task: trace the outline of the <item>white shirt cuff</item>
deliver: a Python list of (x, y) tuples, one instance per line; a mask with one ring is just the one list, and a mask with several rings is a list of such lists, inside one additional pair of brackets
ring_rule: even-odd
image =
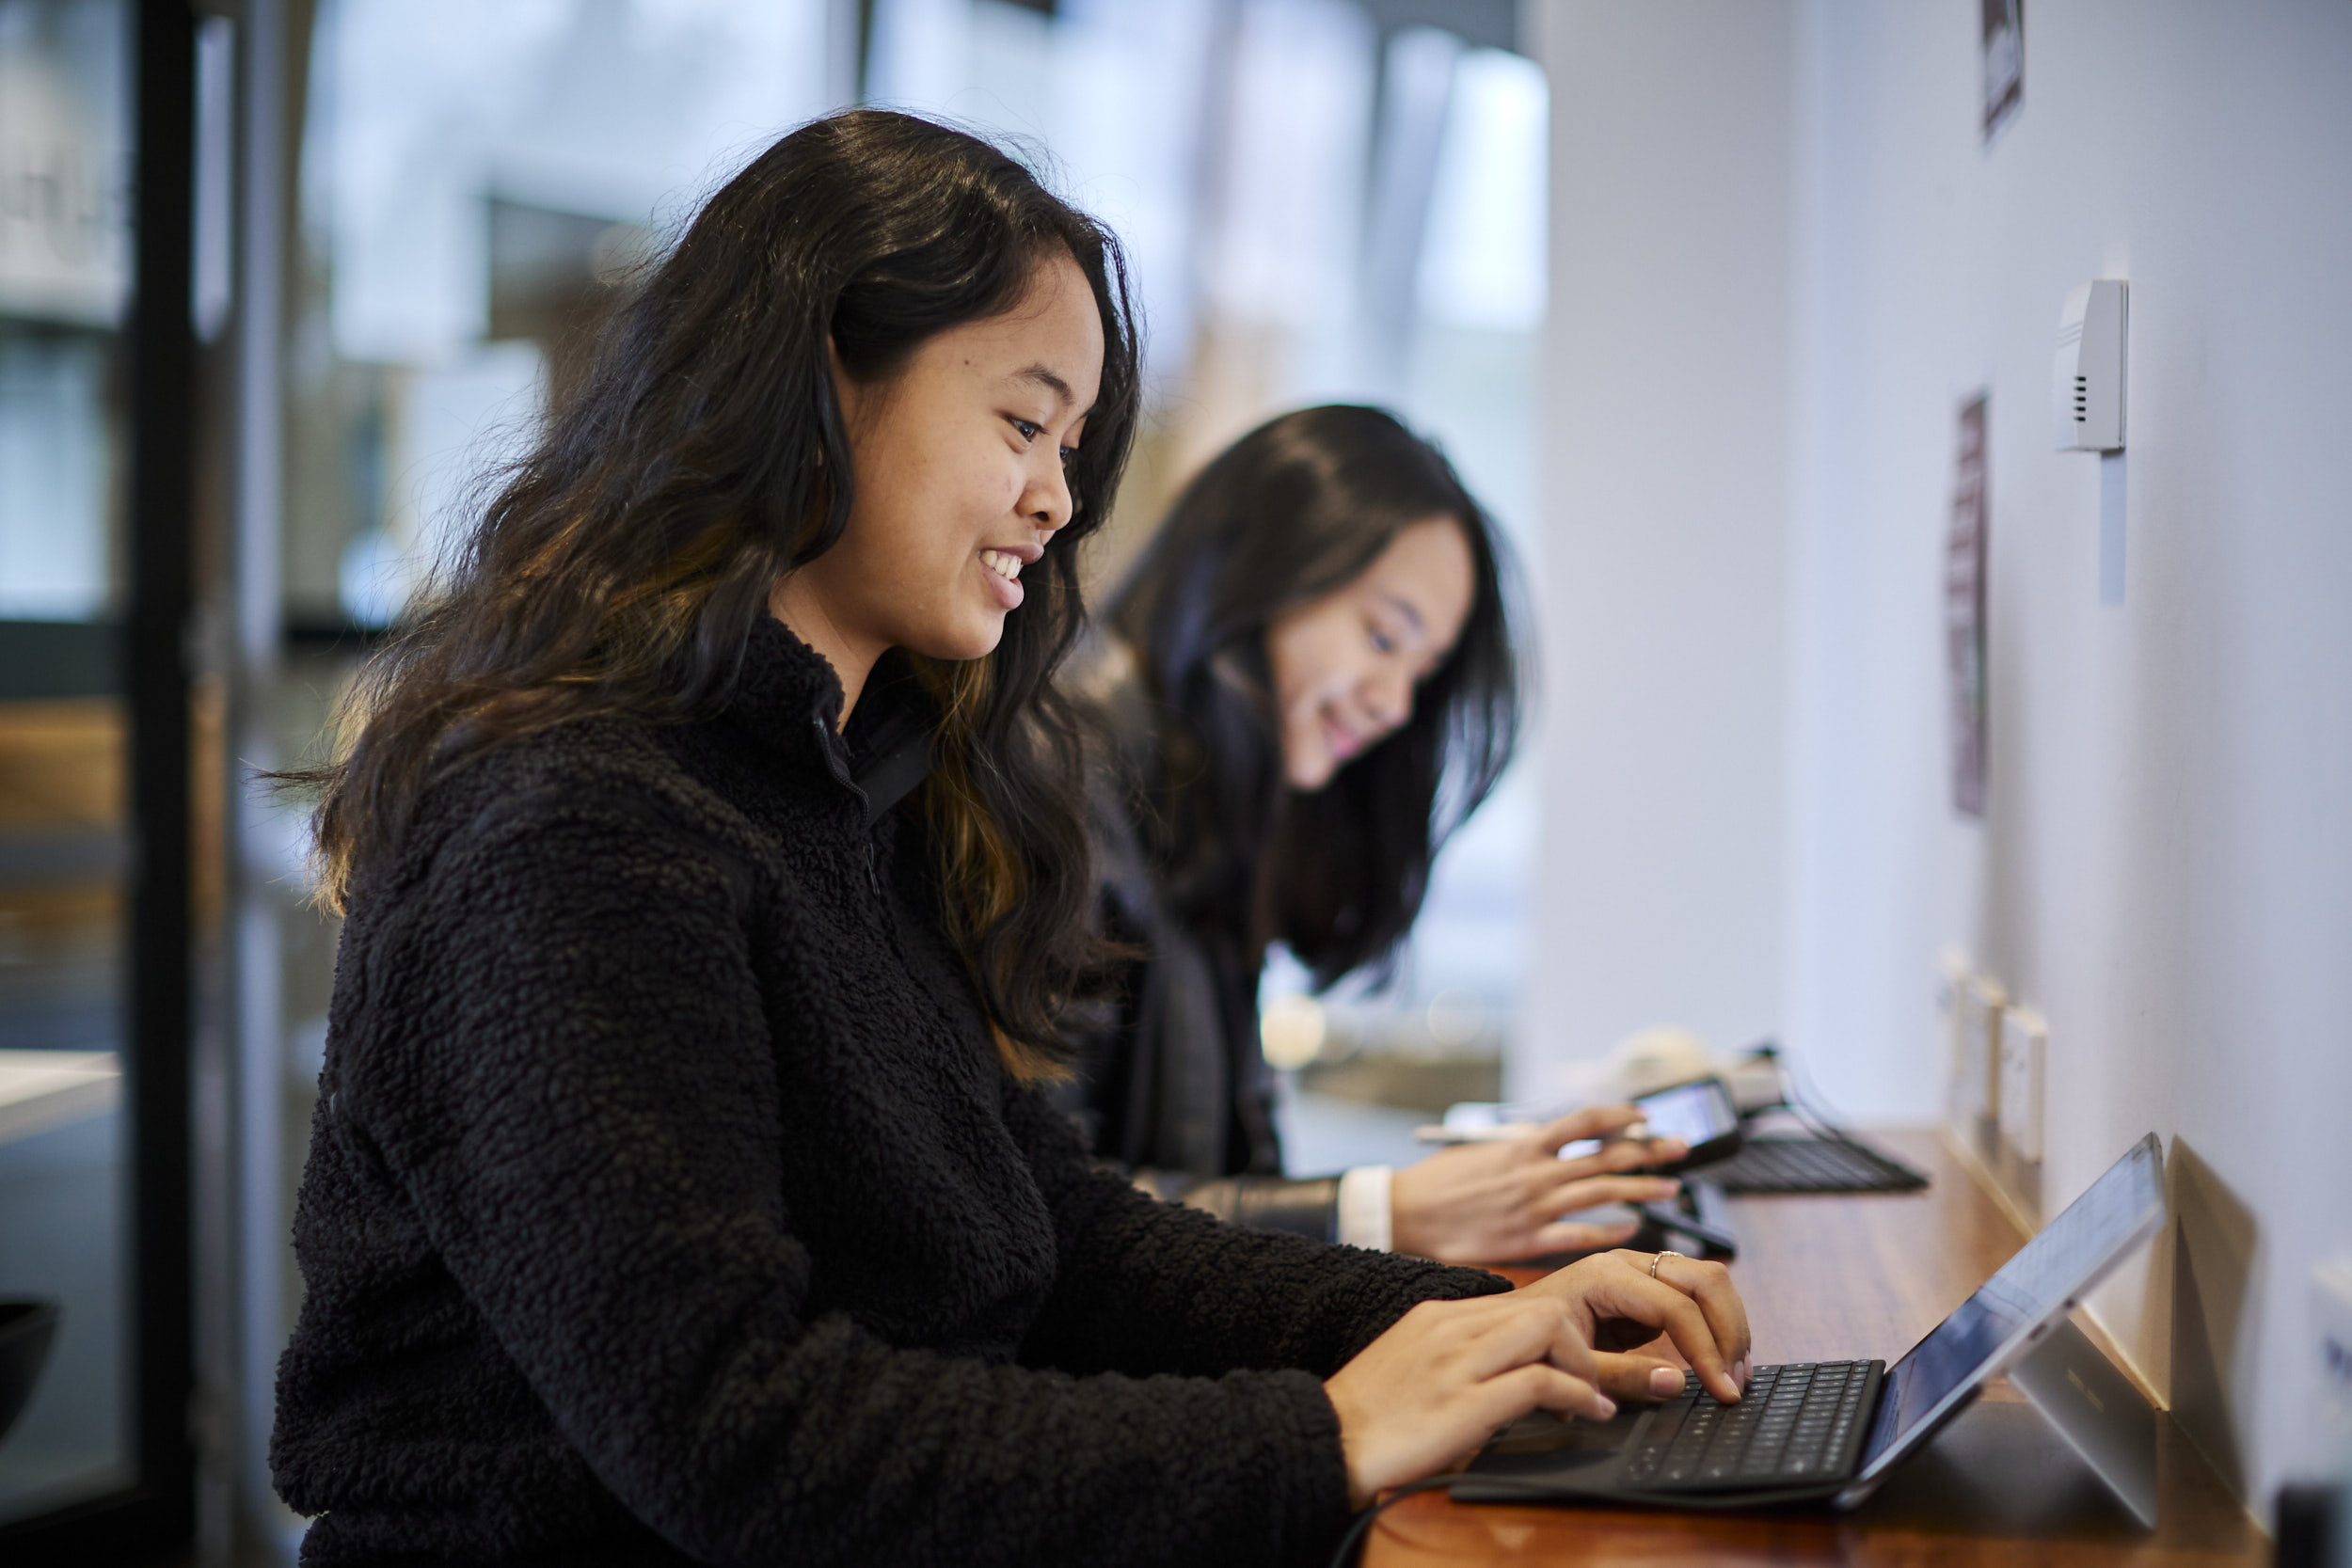
[(1337, 1239), (1341, 1243), (1384, 1251), (1391, 1248), (1392, 1222), (1391, 1204), (1391, 1168), (1383, 1164), (1352, 1168), (1343, 1173), (1339, 1181)]

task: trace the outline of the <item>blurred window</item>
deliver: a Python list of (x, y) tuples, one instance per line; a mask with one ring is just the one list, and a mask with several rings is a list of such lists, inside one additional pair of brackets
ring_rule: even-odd
[(123, 556), (122, 317), (129, 288), (130, 44), (127, 8), (117, 0), (0, 0), (0, 1525), (115, 1492), (133, 1482), (128, 1157), (121, 1107), (125, 928), (124, 709), (119, 656)]
[(548, 357), (607, 303), (612, 282), (713, 188), (781, 132), (827, 105), (825, 0), (326, 0), (318, 11), (302, 157), (300, 222), (309, 269), (292, 378), (287, 610), (297, 626), (389, 625), (429, 574), (471, 500), (470, 482), (519, 449), (568, 367)]
[(1438, 156), (1425, 245), (1419, 262), (1418, 295), (1422, 315), (1434, 325), (1530, 335), (1541, 326), (1546, 300), (1549, 90), (1540, 68), (1524, 56), (1496, 49), (1468, 50), (1457, 58)]

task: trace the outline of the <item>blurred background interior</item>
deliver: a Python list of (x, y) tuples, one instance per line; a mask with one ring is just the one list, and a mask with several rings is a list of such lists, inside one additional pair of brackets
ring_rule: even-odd
[[(0, 1443), (0, 1549), (289, 1562), (300, 1528), (265, 1480), (272, 1370), (301, 1288), (285, 1240), (322, 1048), (337, 928), (310, 905), (302, 813), (252, 776), (317, 754), (338, 693), (423, 583), (485, 471), (527, 437), (578, 337), (699, 199), (785, 127), (860, 99), (943, 116), (1006, 140), (1125, 239), (1149, 323), (1150, 422), (1090, 576), (1107, 585), (1195, 466), (1265, 416), (1314, 401), (1385, 404), (1442, 444), (1519, 547), (1539, 642), (1536, 744), (1440, 862), (1425, 914), (1391, 984), (1316, 996), (1279, 964), (1264, 999), (1295, 1169), (1414, 1156), (1410, 1129), (1456, 1100), (1562, 1101), (1614, 1038), (1665, 1022), (1729, 1049), (1774, 1035), (1827, 1101), (1857, 1119), (1959, 1125), (2028, 1214), (2062, 1202), (2151, 1125), (2172, 1146), (2177, 1227), (2099, 1309), (2249, 1497), (2312, 1464), (2311, 1263), (2352, 1250), (2352, 1168), (2332, 1121), (2352, 1102), (2352, 622), (2345, 358), (2352, 356), (2352, 13), (2340, 4), (2048, 3), (2032, 12), (2021, 98), (1988, 102), (1993, 6), (1781, 0), (0, 0), (0, 1296), (57, 1303), (55, 1323), (0, 1324), (0, 1425), (9, 1338), (49, 1337), (46, 1366)], [(2048, 380), (2060, 300), (2092, 277), (2130, 279), (2129, 447), (2106, 456), (2051, 450)], [(2031, 1145), (1971, 1125), (1968, 1028), (1989, 999), (2034, 1008), (2048, 1052)], [(1962, 412), (1979, 397), (1979, 526), (1959, 577)], [(1955, 789), (1955, 752), (1973, 723), (1980, 790)]]

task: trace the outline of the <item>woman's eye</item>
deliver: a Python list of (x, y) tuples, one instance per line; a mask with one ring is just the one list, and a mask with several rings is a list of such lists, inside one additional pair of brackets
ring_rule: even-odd
[(1061, 447), (1059, 451), (1059, 460), (1066, 468), (1075, 458), (1078, 449), (1072, 447)]
[(1042, 426), (1033, 421), (1016, 417), (1009, 417), (1009, 421), (1025, 442), (1030, 442), (1042, 433)]
[(1368, 634), (1371, 644), (1375, 651), (1385, 656), (1396, 651), (1398, 645), (1395, 639), (1377, 626), (1368, 627)]

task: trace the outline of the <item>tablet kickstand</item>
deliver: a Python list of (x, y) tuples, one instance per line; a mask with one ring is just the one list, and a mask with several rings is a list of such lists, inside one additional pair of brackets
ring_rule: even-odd
[(2144, 1528), (2153, 1528), (2156, 1516), (2156, 1410), (2071, 1319), (2062, 1316), (2034, 1348), (2010, 1369), (2009, 1377)]

